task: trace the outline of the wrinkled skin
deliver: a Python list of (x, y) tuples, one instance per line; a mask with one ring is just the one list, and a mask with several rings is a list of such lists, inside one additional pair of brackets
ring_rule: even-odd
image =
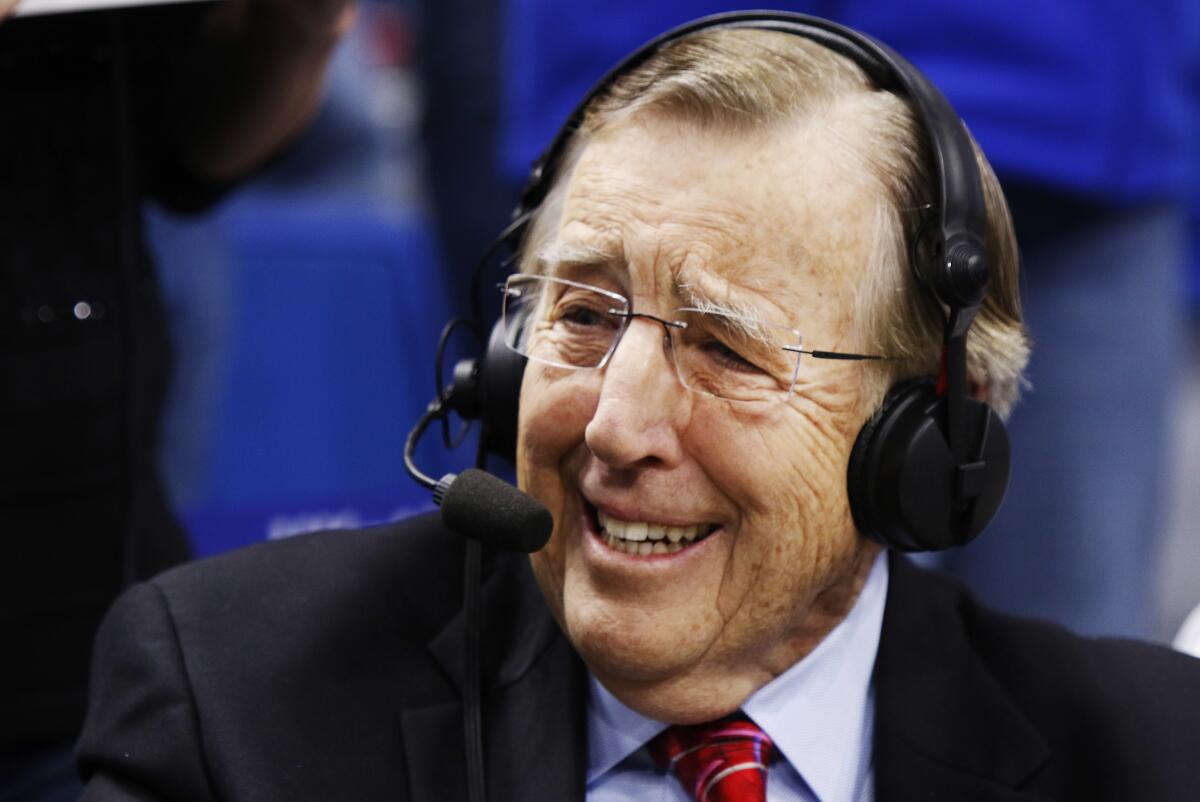
[[(806, 362), (795, 396), (782, 404), (743, 408), (685, 391), (675, 379), (661, 326), (642, 319), (632, 323), (605, 369), (575, 372), (530, 362), (521, 390), (518, 483), (550, 508), (556, 522), (551, 542), (531, 560), (547, 604), (594, 675), (623, 702), (649, 717), (680, 724), (708, 720), (732, 711), (754, 692), (807, 654), (851, 609), (878, 548), (858, 536), (849, 513), (845, 479), (849, 451), (868, 413), (860, 395), (861, 367), (848, 363)], [(854, 129), (834, 113), (817, 124), (788, 124), (754, 134), (708, 131), (660, 118), (632, 118), (601, 130), (586, 147), (573, 173), (550, 249), (604, 252), (611, 256), (547, 265), (549, 272), (617, 290), (631, 298), (635, 310), (666, 316), (681, 304), (673, 289), (680, 282), (703, 290), (720, 303), (750, 305), (801, 330), (808, 348), (861, 351), (853, 317), (855, 292), (867, 262), (872, 215), (879, 189), (850, 169), (843, 139)], [(710, 538), (680, 553), (652, 559), (614, 552), (595, 536), (588, 505), (623, 519), (675, 524), (706, 523), (720, 526)]]

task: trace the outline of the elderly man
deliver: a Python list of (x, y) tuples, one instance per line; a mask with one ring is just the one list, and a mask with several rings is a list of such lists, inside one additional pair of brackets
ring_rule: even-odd
[[(529, 359), (521, 389), (517, 466), (520, 487), (549, 507), (556, 523), (549, 544), (531, 559), (490, 553), (483, 588), (483, 761), (490, 800), (863, 800), (1183, 799), (1200, 787), (1192, 735), (1200, 673), (1192, 659), (1133, 643), (1079, 641), (1061, 630), (988, 613), (950, 581), (923, 574), (860, 533), (847, 488), (847, 471), (860, 433), (896, 382), (939, 374), (941, 311), (907, 263), (922, 256), (920, 228), (937, 196), (921, 130), (905, 98), (876, 88), (853, 62), (813, 41), (769, 30), (706, 30), (662, 48), (620, 77), (589, 107), (523, 240), (520, 273), (505, 284), (509, 341)], [(90, 800), (461, 799), (466, 792), (462, 700), (473, 662), (459, 605), (461, 545), (430, 519), (390, 528), (313, 536), (256, 548), (172, 572), (131, 590), (112, 612), (99, 638), (91, 713), (79, 751)], [(971, 335), (968, 357), (973, 394), (1005, 412), (1015, 400), (1027, 351), (1019, 314), (1016, 249), (1002, 195), (980, 154), (992, 283)]]

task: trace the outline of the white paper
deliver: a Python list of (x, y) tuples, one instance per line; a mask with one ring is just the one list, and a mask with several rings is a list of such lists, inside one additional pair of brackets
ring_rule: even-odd
[(201, 2), (205, 0), (20, 0), (13, 15), (15, 17), (44, 15), (141, 6), (161, 5), (188, 2)]

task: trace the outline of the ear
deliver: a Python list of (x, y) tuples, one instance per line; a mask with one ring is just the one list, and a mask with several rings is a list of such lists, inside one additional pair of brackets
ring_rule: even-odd
[(989, 402), (989, 385), (986, 379), (980, 380), (973, 378), (968, 378), (968, 393), (973, 400), (979, 401), (985, 403)]

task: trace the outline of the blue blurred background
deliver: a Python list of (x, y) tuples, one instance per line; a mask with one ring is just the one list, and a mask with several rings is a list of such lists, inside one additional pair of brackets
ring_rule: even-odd
[[(324, 110), (298, 146), (204, 218), (176, 219), (154, 207), (146, 210), (168, 307), (177, 362), (161, 453), (169, 491), (200, 555), (329, 526), (350, 526), (401, 517), (429, 507), (428, 495), (406, 477), (401, 460), (404, 436), (434, 392), (433, 350), (443, 322), (466, 305), (466, 278), (515, 199), (522, 171), (583, 89), (617, 56), (668, 25), (734, 4), (709, 2), (665, 3), (654, 11), (633, 3), (411, 2), (366, 3), (355, 31), (337, 55)], [(1149, 22), (1127, 34), (1155, 41), (1144, 51), (1180, 61), (1158, 66), (1179, 77), (1178, 92), (1161, 101), (1177, 119), (1179, 140), (1163, 145), (1191, 159), (1168, 162), (1166, 178), (1107, 165), (1121, 180), (1102, 203), (1159, 207), (1158, 186), (1184, 226), (1163, 287), (1179, 315), (1147, 322), (1126, 353), (1130, 329), (1108, 323), (1118, 350), (1102, 352), (1098, 370), (1164, 409), (1164, 433), (1150, 425), (1150, 467), (1105, 480), (1123, 509), (1147, 507), (1155, 514), (1135, 519), (1152, 532), (1129, 534), (1148, 567), (1136, 580), (1148, 583), (1149, 619), (1139, 633), (1167, 639), (1200, 596), (1200, 508), (1193, 478), (1200, 474), (1200, 206), (1200, 166), (1194, 141), (1200, 78), (1195, 59), (1196, 13), (1177, 19), (1148, 14)], [(887, 37), (888, 19), (866, 15), (856, 24), (894, 43), (943, 83), (990, 154), (991, 106), (954, 97), (956, 79), (983, 80), (952, 68), (947, 51), (918, 41), (909, 49)], [(1053, 179), (1092, 204), (1099, 191), (1053, 152), (1043, 159), (1063, 169)], [(1105, 312), (1077, 293), (1051, 311), (1054, 319), (1093, 321)], [(1162, 358), (1170, 377), (1146, 387), (1125, 375), (1126, 364)], [(422, 456), (431, 473), (470, 462), (470, 447), (451, 455), (429, 441)], [(854, 16), (856, 3), (792, 3), (804, 10)], [(1064, 29), (1100, 60), (1120, 56), (1086, 40), (1095, 31)], [(996, 166), (1020, 194), (1038, 177), (1008, 171), (1002, 155)], [(1028, 84), (1056, 66), (1030, 53)], [(1082, 471), (1106, 472), (1112, 460), (1082, 461)], [(933, 14), (940, 4), (924, 2), (904, 14)], [(946, 15), (969, 15), (962, 4), (942, 3)], [(1043, 397), (1069, 391), (1041, 382)], [(1112, 74), (1123, 75), (1131, 63), (1115, 63)], [(1121, 621), (1108, 628), (1122, 632), (1134, 626)], [(1187, 5), (1165, 3), (1164, 14)], [(1002, 153), (1022, 146), (1000, 142)], [(1107, 592), (1098, 576), (1094, 593)]]
[[(426, 200), (422, 153), (418, 142), (419, 96), (413, 60), (414, 18), (407, 6), (367, 5), (357, 28), (335, 57), (324, 107), (308, 134), (294, 149), (204, 218), (176, 218), (153, 206), (147, 209), (148, 231), (159, 266), (175, 350), (174, 385), (164, 426), (163, 467), (172, 497), (201, 557), (251, 542), (320, 528), (352, 526), (401, 517), (430, 506), (428, 497), (404, 473), (401, 457), (406, 432), (433, 394), (434, 343), (450, 313), (449, 288)], [(423, 456), (431, 471), (447, 463), (442, 451), (432, 448)]]

